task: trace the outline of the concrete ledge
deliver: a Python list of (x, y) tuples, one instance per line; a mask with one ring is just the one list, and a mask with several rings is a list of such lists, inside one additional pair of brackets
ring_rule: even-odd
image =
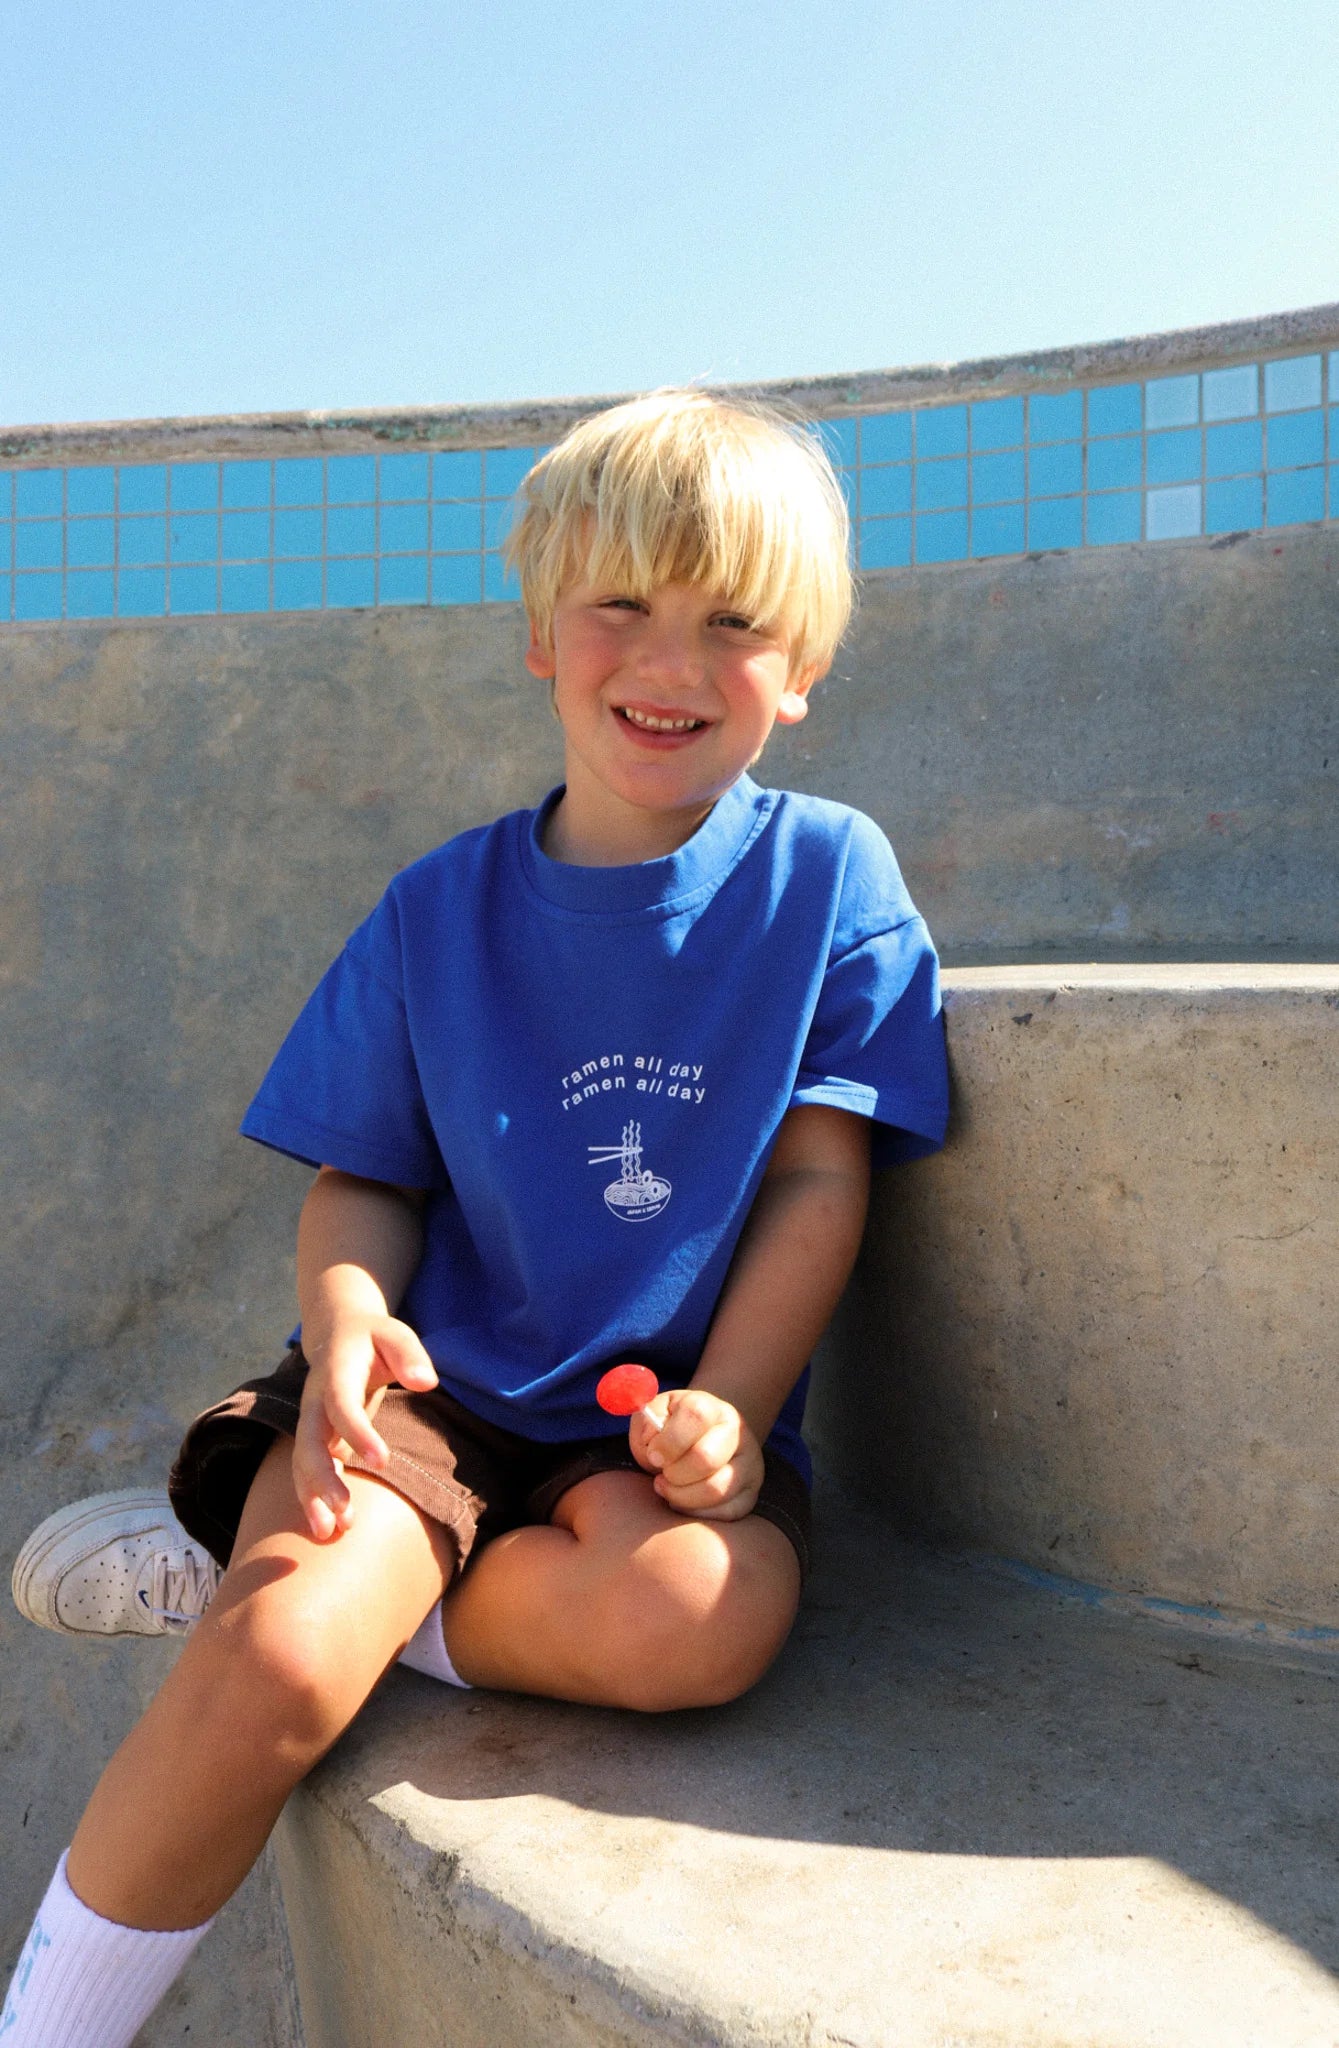
[[(524, 445), (555, 438), (591, 413), (634, 393), (541, 398), (512, 404), (452, 404), (156, 419), (135, 421), (0, 426), (0, 459), (39, 462), (181, 459), (191, 456), (373, 451), (379, 447)], [(1231, 322), (974, 360), (705, 387), (792, 405), (812, 415), (837, 416), (855, 409), (993, 396), (1006, 392), (1061, 389), (1078, 382), (1197, 369), (1242, 356), (1294, 353), (1339, 343), (1339, 303), (1331, 303)]]
[(817, 1377), (812, 1424), (828, 1463), (913, 1531), (1109, 1586), (1333, 1629), (1339, 1625), (1339, 1416), (1333, 1393), (1339, 1203), (1339, 967), (1068, 967), (953, 971), (945, 980), (955, 1104), (951, 1142), (941, 1157), (881, 1178), (862, 1264)]
[(494, 1695), (462, 1695), (396, 1672), (339, 1749), (289, 1805), (279, 1855), (309, 2048), (370, 2048), (390, 2040), (471, 2048), (1067, 2048), (1329, 2048), (1339, 2036), (1339, 1944), (1333, 1916), (1333, 1786), (1339, 1762), (1339, 1665), (1269, 1657), (1106, 1614), (900, 1547), (874, 1518), (820, 1494), (821, 1562), (794, 1641), (758, 1692), (726, 1711), (648, 1719)]

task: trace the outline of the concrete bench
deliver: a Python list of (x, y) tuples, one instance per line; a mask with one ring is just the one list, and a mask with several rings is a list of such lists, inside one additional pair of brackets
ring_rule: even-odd
[(796, 1636), (763, 1686), (730, 1709), (651, 1720), (498, 1695), (457, 1694), (396, 1672), (331, 1759), (288, 1805), (277, 1847), (308, 2048), (667, 2048), (1330, 2048), (1339, 2039), (1333, 1790), (1339, 1765), (1339, 1668), (1331, 1661), (1208, 1641), (906, 1548), (875, 1516), (820, 1496), (821, 1559)]
[[(728, 1710), (647, 1720), (498, 1696), (453, 1695), (397, 1673), (284, 1817), (279, 1864), (310, 2048), (351, 2048), (392, 2039), (463, 2048), (648, 2048), (651, 2043), (776, 2048), (1332, 2048), (1339, 2036), (1334, 1870), (1339, 1614), (1332, 1379), (1339, 969), (1063, 968), (950, 974), (947, 1009), (958, 1106), (946, 1154), (881, 1182), (862, 1268), (816, 1378), (815, 1435), (836, 1483), (819, 1495), (820, 1563), (794, 1640), (763, 1687)], [(907, 1545), (889, 1522), (1015, 1562), (1009, 1568)]]

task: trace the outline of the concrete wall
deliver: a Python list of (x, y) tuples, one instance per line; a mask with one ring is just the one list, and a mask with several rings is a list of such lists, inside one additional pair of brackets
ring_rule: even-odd
[(969, 564), (866, 582), (855, 630), (834, 679), (778, 760), (778, 779), (837, 796), (866, 810), (887, 828), (947, 961), (960, 964), (1023, 959), (1339, 959), (1339, 890), (1335, 890), (1336, 816), (1339, 812), (1339, 532), (1299, 529), (1268, 536), (1036, 557), (1003, 565)]
[(1107, 1586), (1339, 1633), (1339, 1413), (1333, 1398), (1333, 1337), (1339, 1293), (1339, 966), (1299, 969), (1242, 966), (961, 970), (947, 976), (946, 1005), (955, 1094), (949, 1145), (937, 1158), (879, 1177), (864, 1252), (818, 1373), (809, 1424), (822, 1457), (908, 1531)]

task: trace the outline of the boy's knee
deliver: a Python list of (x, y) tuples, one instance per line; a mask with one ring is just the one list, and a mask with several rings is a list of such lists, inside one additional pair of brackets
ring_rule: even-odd
[(750, 1568), (714, 1524), (688, 1522), (657, 1560), (653, 1552), (636, 1561), (611, 1584), (605, 1658), (616, 1703), (637, 1711), (654, 1712), (724, 1704), (748, 1690), (766, 1672), (789, 1632), (795, 1605), (782, 1581)]
[(191, 1645), (202, 1653), (202, 1689), (209, 1701), (210, 1725), (255, 1745), (256, 1759), (272, 1758), (284, 1768), (306, 1769), (331, 1745), (362, 1701), (348, 1698), (347, 1661), (335, 1632), (322, 1626), (320, 1616), (267, 1609), (258, 1603), (247, 1603), (217, 1617), (210, 1641)]

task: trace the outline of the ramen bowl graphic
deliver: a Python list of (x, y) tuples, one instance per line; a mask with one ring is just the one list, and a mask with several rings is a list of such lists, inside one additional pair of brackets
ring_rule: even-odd
[(669, 1201), (672, 1189), (669, 1181), (642, 1167), (641, 1126), (636, 1121), (624, 1125), (620, 1146), (589, 1146), (588, 1165), (605, 1164), (616, 1158), (620, 1161), (620, 1178), (604, 1188), (604, 1201), (611, 1212), (622, 1220), (633, 1222), (647, 1220), (661, 1213)]

